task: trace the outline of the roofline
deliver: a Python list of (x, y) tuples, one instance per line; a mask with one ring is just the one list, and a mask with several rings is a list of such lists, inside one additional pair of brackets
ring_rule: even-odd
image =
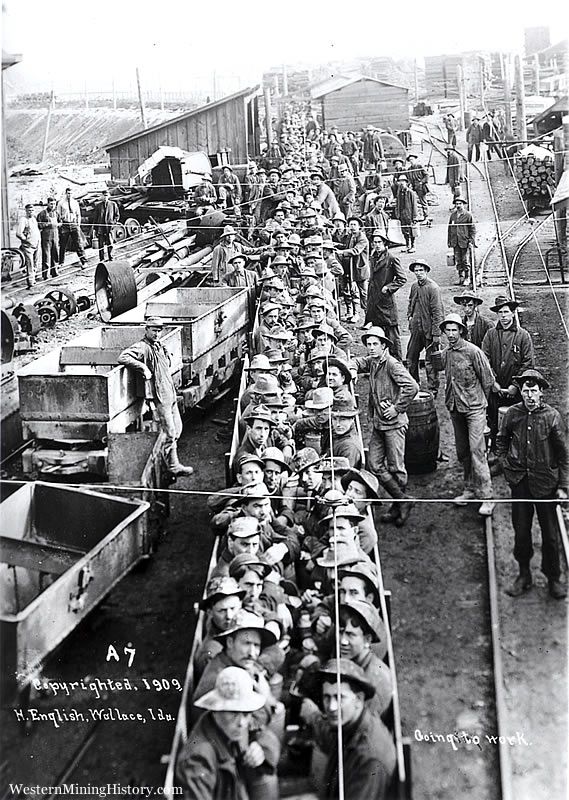
[(259, 91), (261, 85), (257, 84), (256, 86), (248, 87), (233, 94), (186, 112), (178, 116), (139, 131), (103, 146), (106, 152), (116, 147), (138, 138), (146, 134), (155, 132), (187, 118), (211, 109), (242, 96), (253, 95)]
[(569, 109), (569, 95), (563, 95), (551, 105), (535, 116), (528, 124), (534, 124), (551, 115), (559, 113), (563, 115), (566, 114)]
[(2, 68), (3, 70), (13, 66), (19, 63), (23, 60), (23, 54), (16, 54), (8, 53), (3, 50), (2, 53)]
[(320, 98), (358, 82), (361, 80), (367, 80), (381, 84), (391, 86), (409, 91), (409, 87), (386, 80), (380, 79), (365, 75), (360, 75), (347, 79), (345, 84), (336, 88), (330, 89), (331, 91), (312, 94), (312, 99), (316, 100)]

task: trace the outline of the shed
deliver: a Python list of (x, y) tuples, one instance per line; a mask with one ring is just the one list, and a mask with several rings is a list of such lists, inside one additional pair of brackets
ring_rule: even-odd
[(259, 86), (244, 89), (231, 95), (188, 112), (106, 145), (105, 150), (109, 153), (111, 166), (111, 177), (115, 180), (127, 181), (134, 177), (142, 163), (162, 146), (177, 147), (189, 152), (200, 151), (207, 153), (215, 164), (215, 155), (225, 150), (230, 150), (230, 159), (233, 164), (246, 162), (248, 158), (260, 154), (259, 95)]
[(561, 98), (535, 117), (530, 123), (533, 127), (535, 135), (545, 134), (555, 130), (561, 126), (563, 117), (569, 113), (569, 98), (566, 96)]
[(336, 125), (340, 131), (358, 130), (372, 124), (379, 128), (395, 130), (408, 129), (410, 125), (409, 112), (409, 91), (407, 87), (402, 86), (366, 76), (356, 75), (351, 77), (337, 76), (316, 85), (311, 89), (312, 106), (317, 108), (321, 116), (323, 126), (328, 129)]

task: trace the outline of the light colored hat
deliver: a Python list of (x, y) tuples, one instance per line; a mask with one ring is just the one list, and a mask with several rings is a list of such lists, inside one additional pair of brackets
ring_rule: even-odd
[(241, 668), (230, 666), (221, 670), (216, 679), (215, 688), (194, 702), (197, 707), (212, 711), (220, 711), (250, 713), (260, 710), (265, 704), (265, 697), (254, 690), (253, 680), (247, 671)]
[(201, 609), (206, 610), (210, 608), (219, 600), (225, 597), (232, 596), (237, 596), (242, 600), (245, 596), (246, 592), (241, 589), (236, 581), (232, 577), (224, 576), (215, 576), (208, 582), (206, 593), (206, 597), (201, 600), (199, 605)]
[(320, 457), (315, 449), (309, 447), (305, 447), (298, 451), (295, 457), (294, 462), (295, 469), (297, 474), (301, 474), (306, 469), (319, 463)]
[(242, 630), (258, 630), (261, 636), (261, 641), (262, 649), (276, 643), (277, 639), (274, 633), (265, 627), (264, 619), (244, 609), (240, 609), (235, 616), (231, 628), (221, 633), (214, 637), (217, 641), (223, 642), (228, 637)]
[(269, 373), (274, 371), (274, 369), (271, 365), (266, 355), (262, 354), (258, 354), (253, 356), (246, 371), (264, 371)]
[(271, 461), (278, 464), (285, 470), (290, 474), (292, 470), (290, 466), (286, 461), (284, 456), (282, 452), (279, 448), (275, 447), (267, 447), (264, 452), (262, 458), (264, 462)]
[(319, 670), (318, 675), (322, 682), (327, 681), (337, 681), (338, 676), (352, 685), (358, 690), (363, 692), (365, 698), (369, 700), (375, 693), (375, 687), (368, 680), (362, 668), (352, 660), (348, 659), (331, 659)]
[(164, 322), (162, 318), (156, 317), (149, 317), (144, 320), (145, 327), (157, 327), (164, 328)]
[(383, 329), (379, 326), (372, 326), (363, 333), (361, 337), (363, 344), (365, 345), (369, 336), (374, 336), (378, 338), (386, 344), (391, 346), (391, 341), (387, 338)]
[(240, 516), (233, 519), (228, 528), (227, 533), (230, 536), (234, 538), (248, 538), (257, 535), (259, 532), (259, 525), (258, 521), (255, 517), (245, 516)]
[(221, 235), (222, 238), (229, 235), (233, 235), (237, 233), (237, 231), (232, 226), (226, 225), (228, 226), (225, 226)]
[(321, 410), (329, 408), (333, 405), (334, 398), (334, 394), (332, 389), (328, 387), (320, 387), (315, 389), (311, 399), (306, 400), (305, 405), (306, 408), (316, 410)]
[(441, 322), (439, 326), (441, 331), (444, 332), (445, 326), (449, 323), (457, 324), (459, 326), (463, 333), (465, 333), (467, 329), (461, 318), (460, 314), (452, 312), (446, 315), (445, 319)]
[[(251, 392), (261, 394), (267, 395), (280, 394), (280, 387), (276, 375), (272, 374), (268, 374), (266, 375), (259, 375), (254, 383), (251, 387)], [(266, 354), (263, 354), (263, 358), (267, 360), (270, 366), (270, 360)]]

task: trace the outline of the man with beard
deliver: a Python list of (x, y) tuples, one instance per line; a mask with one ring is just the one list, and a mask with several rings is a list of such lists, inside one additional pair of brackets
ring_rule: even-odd
[(400, 245), (391, 241), (385, 233), (377, 229), (372, 232), (372, 245), (370, 257), (370, 264), (371, 274), (369, 286), (368, 303), (364, 324), (369, 324), (383, 328), (387, 337), (392, 343), (391, 353), (402, 362), (401, 340), (397, 308), (394, 295), (408, 281), (399, 260), (388, 248)]
[(513, 501), (511, 506), (512, 522), (515, 534), (514, 556), (519, 566), (519, 574), (508, 594), (517, 598), (532, 587), (530, 564), (533, 553), (532, 536), (532, 521), (536, 511), (542, 536), (542, 570), (548, 580), (549, 593), (555, 599), (564, 599), (567, 593), (566, 585), (561, 579), (560, 556), (560, 540), (554, 500), (567, 500), (569, 480), (569, 456), (566, 428), (558, 411), (543, 401), (543, 390), (550, 386), (541, 373), (534, 369), (528, 369), (513, 378), (521, 391), (522, 401), (509, 408), (502, 421), (497, 442), (497, 450), (505, 477), (510, 487)]

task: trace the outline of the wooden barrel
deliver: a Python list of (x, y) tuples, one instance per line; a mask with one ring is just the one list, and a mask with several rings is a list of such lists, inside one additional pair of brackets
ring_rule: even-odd
[(405, 461), (407, 469), (410, 474), (428, 473), (436, 470), (439, 447), (440, 430), (433, 395), (428, 392), (420, 391), (407, 408), (407, 412), (409, 419), (409, 425), (406, 436)]

